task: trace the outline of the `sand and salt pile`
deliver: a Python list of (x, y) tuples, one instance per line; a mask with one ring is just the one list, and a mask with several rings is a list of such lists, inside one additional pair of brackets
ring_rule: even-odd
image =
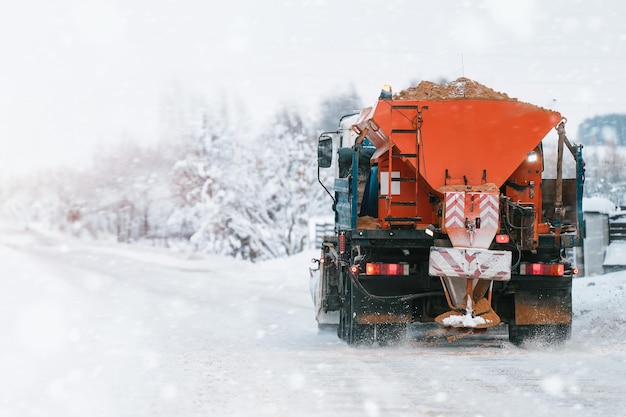
[(517, 99), (509, 97), (507, 94), (498, 92), (475, 81), (465, 77), (461, 77), (456, 80), (450, 82), (439, 84), (428, 81), (423, 81), (419, 83), (417, 87), (411, 87), (401, 91), (393, 95), (393, 100), (455, 100), (460, 99), (518, 101)]

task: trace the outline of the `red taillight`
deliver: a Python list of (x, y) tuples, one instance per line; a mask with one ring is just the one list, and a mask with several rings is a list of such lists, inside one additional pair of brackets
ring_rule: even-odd
[(353, 275), (357, 275), (359, 272), (359, 266), (357, 265), (352, 265), (350, 268)]
[(366, 263), (366, 275), (409, 275), (409, 265), (405, 263), (392, 264), (380, 263)]
[(564, 264), (553, 264), (531, 263), (522, 263), (520, 266), (520, 275), (536, 275), (559, 276), (564, 276)]
[(366, 266), (366, 275), (378, 275), (380, 274), (381, 264), (375, 263), (367, 263)]
[(510, 242), (510, 236), (505, 234), (499, 234), (495, 236), (496, 243), (502, 244), (505, 244)]

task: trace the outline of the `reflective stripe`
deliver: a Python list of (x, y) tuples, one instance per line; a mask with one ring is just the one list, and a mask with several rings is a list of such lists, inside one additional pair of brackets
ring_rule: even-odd
[(481, 228), (491, 228), (498, 229), (499, 225), (499, 196), (492, 194), (482, 194), (480, 198), (480, 206)]
[(490, 280), (507, 281), (511, 279), (511, 262), (512, 256), (510, 251), (499, 251), (480, 249), (431, 247), (429, 263), (429, 274), (435, 276), (457, 277), (471, 279), (477, 278)]
[(445, 216), (445, 228), (456, 227), (464, 228), (465, 226), (464, 222), (465, 218), (464, 210), (465, 210), (465, 192), (447, 192), (445, 195), (446, 199)]

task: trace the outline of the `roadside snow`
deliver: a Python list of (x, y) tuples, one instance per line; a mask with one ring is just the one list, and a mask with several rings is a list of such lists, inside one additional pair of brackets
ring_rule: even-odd
[(584, 212), (594, 212), (606, 214), (609, 214), (613, 212), (617, 209), (614, 203), (609, 200), (605, 198), (599, 197), (591, 197), (589, 198), (585, 197), (582, 204)]
[(606, 254), (604, 259), (603, 266), (613, 266), (624, 265), (626, 262), (626, 242), (622, 241), (616, 241), (611, 243), (610, 243), (606, 250)]
[(573, 292), (573, 307), (574, 319), (572, 329), (572, 339), (568, 345), (588, 351), (599, 352), (605, 351), (626, 353), (626, 270), (601, 276), (578, 278), (574, 281)]
[(437, 328), (416, 326), (406, 344), (390, 348), (349, 348), (333, 334), (318, 334), (308, 287), (310, 259), (319, 253), (312, 250), (289, 258), (254, 264), (212, 256), (193, 256), (160, 249), (96, 242), (88, 243), (41, 232), (0, 226), (0, 327), (3, 337), (0, 347), (0, 416), (115, 416), (328, 416), (521, 416), (592, 416), (621, 415), (626, 407), (623, 385), (626, 363), (625, 272), (574, 280), (573, 339), (560, 348), (532, 344), (518, 349), (506, 341), (506, 327), (450, 343), (429, 338)]

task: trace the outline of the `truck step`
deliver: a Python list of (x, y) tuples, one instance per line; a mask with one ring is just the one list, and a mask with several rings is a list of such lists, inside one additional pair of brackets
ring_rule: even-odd
[(412, 177), (392, 177), (391, 180), (393, 182), (416, 182), (416, 178)]
[(392, 136), (394, 134), (417, 134), (418, 131), (415, 129), (392, 129), (391, 132)]
[(390, 223), (397, 222), (418, 222), (422, 221), (422, 217), (393, 217), (389, 216), (384, 219), (385, 221)]

